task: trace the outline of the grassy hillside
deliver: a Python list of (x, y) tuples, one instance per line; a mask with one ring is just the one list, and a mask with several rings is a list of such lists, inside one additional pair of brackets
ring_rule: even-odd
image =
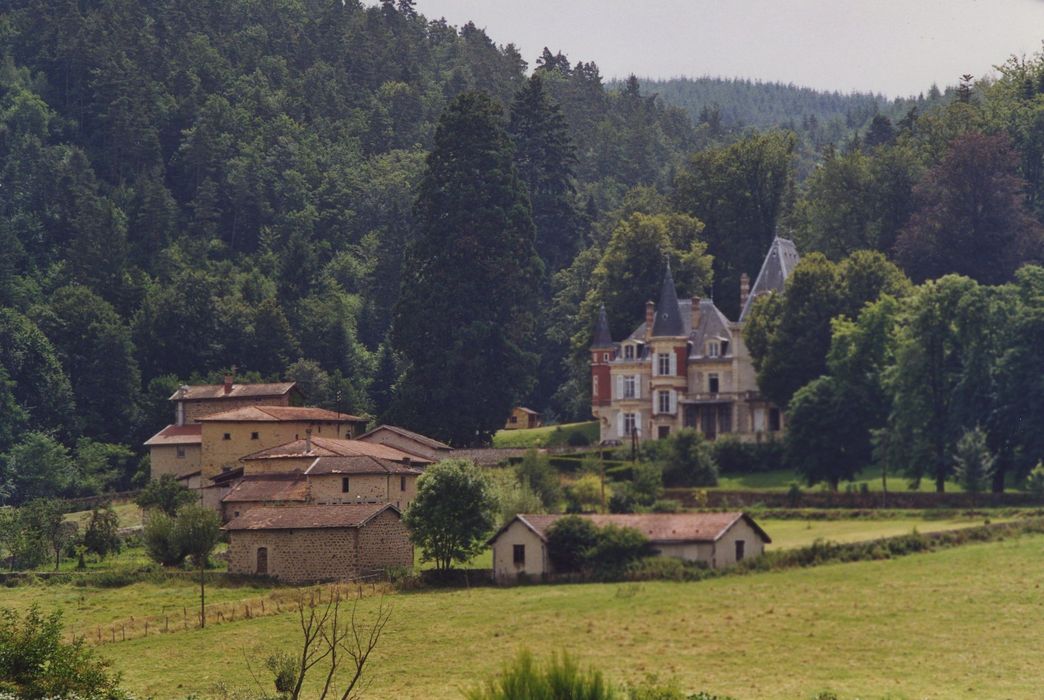
[(585, 422), (547, 426), (532, 429), (502, 430), (495, 434), (493, 440), (493, 446), (499, 448), (507, 448), (552, 447), (568, 445), (571, 436), (579, 434), (586, 440), (586, 444), (597, 444), (599, 436), (598, 421)]
[[(374, 660), (371, 697), (460, 698), (459, 689), (492, 672), (523, 646), (542, 654), (566, 648), (588, 662), (606, 669), (615, 680), (637, 679), (652, 671), (664, 678), (677, 678), (686, 689), (706, 688), (744, 698), (803, 698), (828, 687), (844, 698), (930, 698), (1036, 698), (1044, 678), (1035, 652), (1044, 641), (1044, 616), (1035, 586), (1044, 575), (1044, 537), (1026, 537), (1008, 542), (971, 546), (895, 560), (836, 565), (688, 584), (664, 583), (545, 586), (392, 595), (393, 619)], [(194, 692), (209, 696), (219, 683), (253, 687), (248, 665), (257, 668), (268, 650), (293, 647), (298, 633), (294, 616), (283, 614), (107, 645), (101, 649), (124, 673), (127, 686), (139, 693), (174, 699)], [(372, 610), (373, 600), (363, 600), (362, 609)]]

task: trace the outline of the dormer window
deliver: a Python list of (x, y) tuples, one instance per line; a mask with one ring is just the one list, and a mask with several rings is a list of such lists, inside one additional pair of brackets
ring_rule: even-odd
[(721, 343), (721, 356), (727, 356), (729, 348), (729, 341), (723, 340)]
[(707, 344), (707, 356), (711, 358), (716, 358), (720, 356), (720, 344), (716, 341), (709, 341)]
[(624, 360), (634, 360), (635, 350), (634, 346), (629, 344), (624, 346)]

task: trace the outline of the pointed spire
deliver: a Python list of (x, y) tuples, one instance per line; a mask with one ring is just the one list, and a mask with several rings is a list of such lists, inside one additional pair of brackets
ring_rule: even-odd
[(675, 286), (668, 260), (659, 302), (656, 308), (656, 315), (652, 333), (652, 336), (681, 336), (685, 333)]
[(598, 318), (595, 327), (591, 349), (611, 348), (613, 344), (609, 327), (607, 314), (603, 303), (600, 308)]

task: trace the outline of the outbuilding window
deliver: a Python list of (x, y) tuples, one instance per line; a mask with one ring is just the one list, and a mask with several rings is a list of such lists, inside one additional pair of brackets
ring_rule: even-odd
[(525, 544), (515, 544), (513, 547), (513, 563), (516, 565), (524, 565), (525, 561)]
[(350, 481), (349, 477), (342, 477), (341, 483), (341, 487), (342, 493), (348, 493), (350, 489)]
[(179, 445), (176, 449), (176, 457), (180, 459), (185, 458), (186, 454), (186, 451), (184, 447), (180, 446)]
[(405, 491), (406, 489), (406, 477), (404, 476), (400, 476), (400, 491)]
[(251, 435), (251, 440), (258, 440), (259, 438), (259, 433), (257, 432), (252, 432)]
[(745, 555), (745, 540), (735, 540), (735, 559), (737, 562), (743, 560)]
[(268, 571), (268, 554), (267, 547), (258, 547), (256, 555), (256, 573), (259, 575), (267, 575)]
[(229, 433), (224, 433), (223, 436), (223, 440), (231, 440), (231, 434)]

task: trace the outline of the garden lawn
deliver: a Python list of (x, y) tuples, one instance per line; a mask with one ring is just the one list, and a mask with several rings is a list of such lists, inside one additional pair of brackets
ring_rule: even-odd
[(570, 435), (576, 433), (582, 433), (587, 439), (587, 444), (594, 445), (598, 443), (599, 437), (598, 421), (589, 422), (544, 426), (539, 428), (510, 430), (500, 430), (493, 437), (492, 446), (498, 448), (525, 448), (534, 447), (567, 446)]
[[(807, 492), (821, 488), (807, 486), (802, 477), (793, 471), (786, 469), (746, 474), (724, 474), (719, 476), (717, 488), (724, 490), (757, 490), (786, 491), (793, 483), (797, 483), (802, 490)], [(841, 482), (839, 489), (843, 491), (850, 486), (859, 490), (864, 484), (871, 492), (880, 492), (882, 488), (880, 472), (872, 468), (864, 469), (853, 482)], [(934, 480), (923, 479), (919, 489), (912, 489), (907, 478), (901, 476), (889, 476), (888, 481), (888, 492), (904, 492), (913, 491), (934, 492)], [(945, 483), (948, 492), (959, 492), (963, 491), (959, 484), (953, 481)]]
[[(921, 519), (912, 518), (879, 520), (871, 519), (827, 520), (765, 519), (757, 518), (757, 522), (762, 526), (773, 540), (768, 550), (789, 549), (811, 545), (817, 538), (838, 543), (857, 542), (908, 534), (915, 530), (921, 533), (939, 532), (983, 525), (983, 518)], [(990, 522), (1006, 522), (1015, 518), (990, 518)]]
[[(806, 699), (819, 690), (832, 689), (842, 700), (884, 698), (1039, 698), (1044, 676), (1038, 653), (1044, 642), (1044, 536), (1028, 536), (1004, 542), (972, 545), (891, 560), (840, 564), (687, 583), (551, 585), (398, 594), (391, 596), (394, 614), (370, 667), (370, 698), (461, 698), (460, 689), (487, 677), (525, 647), (541, 656), (564, 649), (618, 681), (636, 680), (651, 672), (678, 681), (687, 692), (705, 689), (743, 699)], [(210, 697), (219, 682), (254, 689), (248, 664), (258, 670), (266, 654), (275, 649), (293, 650), (299, 635), (295, 615), (285, 614), (101, 646), (133, 692), (163, 698), (182, 698), (194, 692)], [(365, 598), (359, 609), (371, 612), (376, 601)]]
[[(127, 502), (114, 505), (113, 508), (117, 514), (121, 528), (129, 528), (140, 527), (143, 523), (142, 510), (134, 502)], [(82, 534), (89, 521), (91, 510), (86, 510), (70, 513), (65, 516), (65, 520), (77, 522)]]

